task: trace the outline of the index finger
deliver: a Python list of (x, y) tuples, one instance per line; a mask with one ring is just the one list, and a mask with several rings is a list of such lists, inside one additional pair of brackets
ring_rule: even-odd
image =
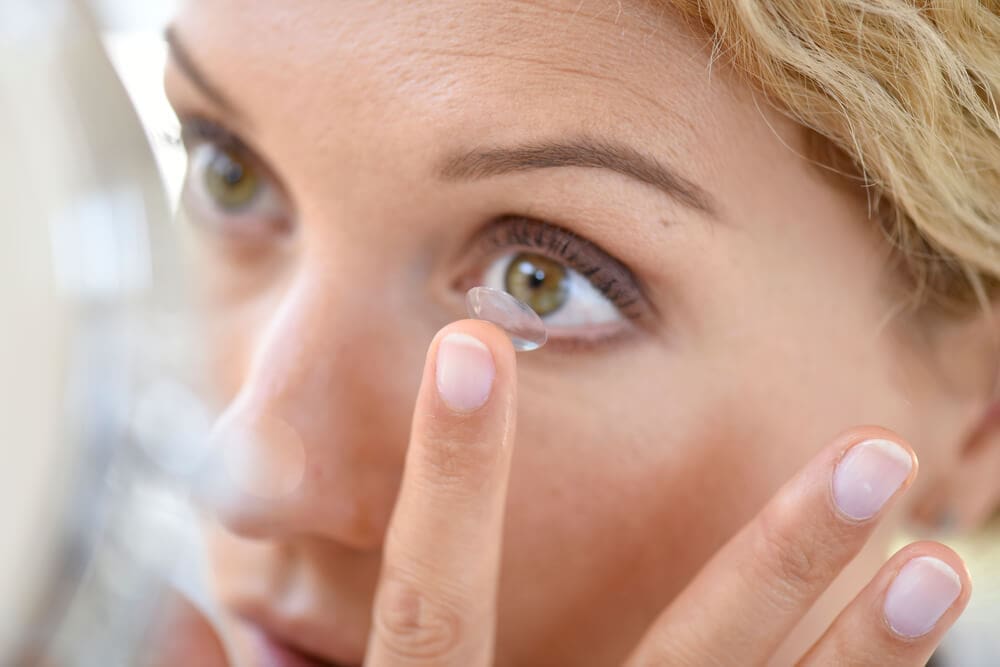
[(484, 321), (467, 320), (449, 325), (439, 333), (431, 344), (417, 401), (402, 484), (387, 534), (382, 569), (375, 599), (372, 635), (369, 639), (367, 665), (488, 665), (492, 659), (503, 516), (515, 423), (515, 353), (504, 331)]

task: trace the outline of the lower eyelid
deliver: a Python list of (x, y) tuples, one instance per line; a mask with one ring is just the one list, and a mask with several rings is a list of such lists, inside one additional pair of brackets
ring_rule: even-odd
[(619, 334), (628, 327), (627, 322), (623, 320), (605, 323), (594, 325), (587, 325), (576, 327), (552, 326), (547, 326), (547, 332), (551, 338), (573, 337), (577, 338), (582, 337), (597, 341), (614, 337)]
[(609, 350), (633, 340), (641, 334), (640, 330), (627, 322), (620, 323), (615, 332), (608, 331), (595, 335), (584, 329), (575, 329), (571, 335), (561, 335), (558, 329), (548, 329), (549, 338), (545, 346), (540, 352), (544, 353), (548, 351), (574, 353)]

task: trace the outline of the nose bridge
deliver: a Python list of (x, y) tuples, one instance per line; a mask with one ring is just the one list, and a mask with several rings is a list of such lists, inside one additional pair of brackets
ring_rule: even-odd
[(321, 535), (354, 548), (371, 548), (379, 545), (398, 487), (413, 401), (399, 385), (400, 376), (386, 371), (407, 364), (399, 342), (391, 340), (391, 324), (380, 325), (378, 310), (335, 286), (349, 282), (328, 274), (334, 270), (329, 263), (314, 263), (301, 269), (257, 340), (240, 391), (216, 426), (222, 447), (228, 448), (229, 475), (248, 487), (235, 492), (243, 502), (230, 503), (219, 516), (234, 532), (261, 537), (295, 533)]
[[(344, 347), (349, 346), (341, 337), (349, 337), (350, 333), (342, 324), (342, 309), (336, 308), (336, 297), (318, 286), (316, 280), (307, 271), (302, 271), (288, 289), (255, 345), (243, 388), (258, 396), (257, 400), (283, 412), (308, 412), (320, 394), (327, 395), (335, 388), (335, 369)], [(302, 404), (303, 399), (309, 395), (313, 398)]]

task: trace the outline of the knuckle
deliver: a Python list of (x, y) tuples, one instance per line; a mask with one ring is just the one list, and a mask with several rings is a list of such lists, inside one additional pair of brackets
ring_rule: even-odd
[(822, 585), (829, 575), (829, 568), (819, 553), (824, 548), (809, 537), (815, 533), (803, 522), (808, 520), (792, 501), (777, 499), (759, 516), (756, 526), (752, 557), (752, 576), (758, 577), (771, 593), (777, 605), (790, 608), (797, 606), (803, 597)]
[(478, 488), (488, 480), (496, 466), (499, 450), (479, 425), (470, 422), (443, 424), (438, 420), (433, 420), (427, 424), (423, 445), (423, 459), (426, 465), (426, 472), (433, 482), (445, 486), (454, 486), (470, 488)]
[(463, 632), (462, 616), (458, 610), (460, 606), (452, 602), (447, 594), (431, 593), (428, 586), (398, 572), (387, 576), (382, 585), (374, 619), (376, 631), (382, 644), (392, 653), (399, 657), (424, 661), (431, 663), (445, 662), (456, 653), (460, 645)]
[[(846, 663), (861, 665), (879, 665), (884, 661), (887, 650), (891, 650), (885, 639), (880, 638), (861, 642), (857, 636), (850, 636), (842, 632), (835, 632), (832, 638), (832, 655)], [(889, 635), (887, 628), (884, 634)]]

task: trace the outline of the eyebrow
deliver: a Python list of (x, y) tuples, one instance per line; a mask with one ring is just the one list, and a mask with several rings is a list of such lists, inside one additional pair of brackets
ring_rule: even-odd
[[(673, 168), (627, 145), (586, 136), (567, 141), (553, 141), (498, 148), (476, 149), (452, 154), (443, 160), (438, 170), (439, 177), (445, 180), (475, 180), (516, 172), (559, 167), (579, 167), (611, 170), (655, 187), (688, 207), (717, 218), (719, 208), (713, 196), (695, 183), (682, 176)], [(172, 25), (166, 28), (164, 37), (174, 61), (191, 82), (210, 100), (223, 110), (237, 116), (241, 115), (238, 109), (221, 89), (197, 66)]]
[(176, 29), (172, 25), (167, 27), (164, 33), (164, 38), (169, 48), (170, 53), (174, 61), (190, 81), (211, 101), (223, 110), (237, 116), (241, 115), (237, 108), (219, 86), (213, 83), (197, 65), (179, 38)]
[(558, 167), (578, 167), (608, 169), (655, 187), (686, 206), (717, 218), (719, 207), (712, 195), (696, 184), (680, 175), (675, 169), (629, 146), (591, 137), (584, 136), (568, 141), (534, 143), (513, 147), (478, 149), (452, 154), (443, 160), (438, 171), (440, 178), (447, 180), (475, 180), (515, 172)]

